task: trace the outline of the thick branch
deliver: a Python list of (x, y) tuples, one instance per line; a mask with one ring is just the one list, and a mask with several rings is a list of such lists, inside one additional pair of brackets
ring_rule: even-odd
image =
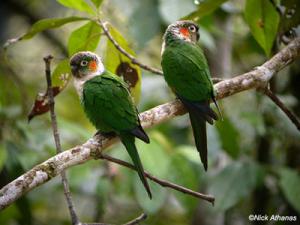
[[(5, 186), (0, 191), (0, 209), (5, 208), (27, 192), (51, 179), (59, 174), (63, 170), (75, 165), (82, 164), (96, 156), (107, 147), (117, 140), (100, 136), (96, 136), (91, 138), (84, 144), (65, 151), (63, 153), (56, 155), (44, 162), (38, 165), (32, 169)], [(273, 75), (295, 60), (300, 54), (300, 38), (297, 38), (267, 62), (251, 71), (242, 75), (217, 83), (215, 86), (218, 100), (249, 89), (261, 87), (266, 85)], [(184, 114), (185, 111), (181, 103), (177, 100), (158, 106), (142, 113), (141, 116), (142, 126), (148, 128), (161, 123), (176, 116)]]

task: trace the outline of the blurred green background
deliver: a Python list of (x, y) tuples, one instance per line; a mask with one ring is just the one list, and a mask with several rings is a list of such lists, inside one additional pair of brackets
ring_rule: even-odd
[[(139, 152), (146, 170), (159, 177), (198, 191), (214, 195), (216, 199), (214, 206), (204, 201), (157, 185), (150, 181), (154, 199), (149, 200), (136, 174), (130, 170), (101, 160), (93, 160), (67, 170), (74, 203), (81, 221), (121, 224), (137, 216), (143, 211), (150, 217), (140, 224), (156, 225), (245, 224), (271, 224), (270, 221), (250, 222), (248, 218), (249, 214), (296, 216), (298, 220), (295, 224), (300, 224), (300, 132), (270, 99), (256, 90), (249, 90), (220, 101), (224, 121), (217, 122), (215, 126), (208, 126), (209, 172), (204, 172), (194, 144), (188, 116), (181, 116), (148, 130), (151, 140), (149, 145), (137, 141)], [(33, 24), (43, 18), (79, 16), (99, 17), (110, 22), (121, 35), (128, 49), (136, 54), (138, 59), (148, 65), (160, 68), (160, 53), (163, 34), (168, 24), (183, 18), (194, 19), (200, 26), (200, 41), (207, 56), (213, 77), (228, 78), (248, 71), (264, 62), (281, 48), (293, 36), (299, 35), (300, 9), (298, 0), (269, 1), (265, 0), (232, 1), (208, 0), (121, 0), (87, 1), (90, 6), (95, 2), (102, 3), (97, 15), (91, 15), (85, 7), (66, 7), (58, 3), (79, 2), (84, 1), (18, 0), (1, 0), (0, 45), (4, 44), (7, 39), (17, 37), (28, 31)], [(40, 33), (30, 39), (22, 41), (1, 50), (0, 71), (0, 188), (31, 168), (54, 155), (56, 151), (52, 135), (49, 113), (36, 117), (28, 124), (27, 118), (37, 93), (44, 90), (46, 86), (43, 57), (49, 54), (54, 56), (53, 69), (76, 48), (69, 43), (72, 32), (85, 25), (87, 21), (79, 21)], [(59, 176), (49, 182), (33, 190), (0, 213), (0, 225), (71, 224)], [(56, 109), (61, 140), (64, 150), (83, 143), (94, 134), (95, 130), (85, 117), (71, 82), (56, 98)], [(293, 112), (300, 116), (300, 65), (299, 60), (272, 78), (271, 88)], [(174, 96), (167, 87), (162, 77), (143, 70), (140, 101), (138, 107), (141, 112), (155, 106), (173, 100)], [(96, 32), (95, 51), (105, 59), (107, 65), (120, 59), (120, 55), (108, 55), (114, 50), (100, 30)], [(265, 25), (272, 28), (263, 34), (256, 34), (252, 19), (263, 14)], [(106, 152), (118, 158), (130, 161), (123, 146), (115, 145)], [(291, 224), (286, 222), (276, 222), (272, 224)], [(82, 35), (79, 43), (86, 41)]]

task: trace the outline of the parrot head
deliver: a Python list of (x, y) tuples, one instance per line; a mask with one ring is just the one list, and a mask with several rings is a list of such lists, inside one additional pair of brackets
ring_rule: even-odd
[(93, 76), (100, 75), (104, 72), (104, 66), (99, 56), (94, 53), (87, 51), (83, 51), (75, 54), (71, 57), (70, 61), (71, 71), (75, 79), (81, 79), (92, 78)]
[(184, 21), (178, 21), (168, 26), (164, 35), (164, 39), (166, 43), (167, 42), (170, 40), (176, 39), (180, 39), (189, 42), (196, 43), (199, 39), (200, 36), (198, 30), (199, 32), (199, 28), (197, 24), (192, 21), (186, 20), (182, 20)]
[(99, 56), (94, 53), (87, 51), (83, 51), (75, 54), (71, 57), (70, 62), (71, 71), (74, 78), (74, 85), (80, 97), (81, 96), (82, 96), (83, 87), (85, 82), (93, 78), (102, 74), (105, 70), (104, 66)]

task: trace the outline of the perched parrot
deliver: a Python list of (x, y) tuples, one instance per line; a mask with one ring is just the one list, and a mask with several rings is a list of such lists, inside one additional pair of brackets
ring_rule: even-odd
[(140, 178), (151, 200), (152, 197), (151, 191), (144, 173), (143, 167), (135, 144), (135, 137), (136, 137), (149, 144), (149, 138), (141, 126), (137, 110), (134, 104), (131, 96), (128, 90), (127, 85), (121, 78), (105, 69), (100, 57), (91, 52), (79, 52), (72, 56), (70, 60), (71, 69), (74, 79), (74, 85), (80, 97), (81, 103), (86, 114), (89, 119), (99, 132), (106, 134), (110, 134), (113, 133), (119, 136), (120, 139), (130, 156), (134, 164)]
[(193, 21), (178, 21), (173, 24), (169, 25), (163, 37), (162, 53), (162, 61), (161, 63), (165, 80), (169, 86), (188, 111), (193, 131), (195, 143), (205, 170), (207, 170), (207, 145), (206, 122), (213, 124), (213, 121), (218, 119), (217, 115), (210, 107), (210, 100), (213, 100), (219, 110), (215, 97), (214, 89), (206, 59), (200, 46), (198, 43), (199, 38), (198, 27)]

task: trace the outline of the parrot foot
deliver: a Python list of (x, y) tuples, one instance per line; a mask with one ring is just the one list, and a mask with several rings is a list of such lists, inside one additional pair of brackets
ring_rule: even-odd
[(116, 136), (115, 132), (102, 132), (98, 130), (94, 135), (94, 137), (99, 135), (103, 136), (107, 138), (115, 137)]

